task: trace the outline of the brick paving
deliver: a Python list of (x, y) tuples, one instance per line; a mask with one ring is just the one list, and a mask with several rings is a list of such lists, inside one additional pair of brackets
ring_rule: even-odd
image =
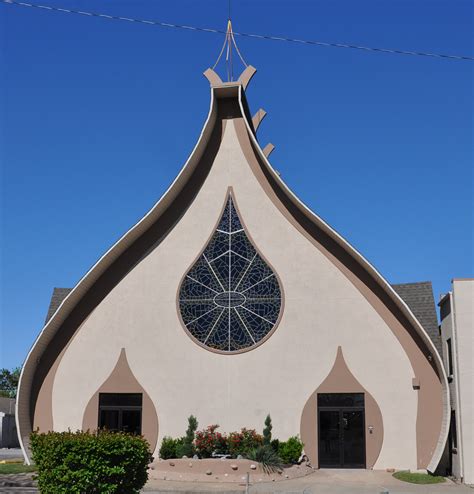
[(36, 483), (33, 479), (34, 473), (21, 473), (15, 474), (0, 475), (0, 493), (4, 494), (13, 493), (11, 494), (17, 493), (36, 494), (40, 491), (36, 488)]

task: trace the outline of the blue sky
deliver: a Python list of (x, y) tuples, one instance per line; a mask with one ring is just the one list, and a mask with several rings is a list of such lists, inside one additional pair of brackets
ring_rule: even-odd
[[(214, 63), (222, 42), (222, 35), (191, 32), (0, 5), (1, 64), (5, 69), (0, 78), (0, 138), (2, 227), (1, 234), (1, 338), (0, 368), (20, 365), (43, 324), (53, 287), (72, 287), (112, 244), (151, 208), (174, 178), (194, 146), (208, 111), (210, 89), (201, 72)], [(263, 146), (270, 140), (277, 146), (270, 160), (294, 192), (359, 250), (392, 283), (433, 280), (435, 297), (449, 289), (452, 277), (473, 277), (473, 63), (237, 38), (245, 58), (259, 70), (247, 92), (252, 111), (263, 107), (269, 113), (258, 134)], [(473, 56), (473, 3), (469, 0), (386, 0), (278, 1), (232, 0), (234, 30), (373, 46)], [(134, 17), (225, 29), (228, 1), (155, 0), (40, 0), (45, 4)]]

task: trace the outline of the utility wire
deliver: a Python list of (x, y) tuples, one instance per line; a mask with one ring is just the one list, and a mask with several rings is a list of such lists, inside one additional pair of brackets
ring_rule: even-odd
[[(474, 61), (474, 57), (459, 55), (452, 55), (436, 53), (379, 48), (342, 43), (336, 43), (275, 36), (240, 32), (232, 32), (236, 36), (277, 41), (328, 47), (347, 48), (372, 52), (376, 52), (405, 55), (419, 56), (448, 59)], [(170, 28), (175, 28), (203, 32), (219, 34), (227, 34), (224, 30), (176, 24), (153, 20), (149, 20), (117, 16), (93, 12), (74, 10), (44, 5), (28, 3), (15, 0), (0, 0), (0, 3), (18, 6), (35, 8), (39, 9), (100, 18), (145, 24)]]

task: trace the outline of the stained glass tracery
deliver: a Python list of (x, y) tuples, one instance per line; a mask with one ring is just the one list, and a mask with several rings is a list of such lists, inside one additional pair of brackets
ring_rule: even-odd
[(248, 237), (242, 225), (231, 194), (229, 194), (219, 224), (203, 252), (183, 279), (179, 294), (179, 308), (184, 325), (194, 338), (207, 347), (224, 352), (236, 352), (256, 345), (273, 329), (279, 317), (281, 306), (281, 289), (275, 273), (255, 249)]

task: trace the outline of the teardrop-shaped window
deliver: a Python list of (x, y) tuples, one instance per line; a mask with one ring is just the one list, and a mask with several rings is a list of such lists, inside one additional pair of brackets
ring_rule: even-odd
[(187, 330), (198, 343), (210, 349), (225, 353), (232, 353), (248, 350), (264, 341), (275, 328), (280, 316), (282, 301), (281, 289), (277, 276), (253, 245), (245, 231), (235, 205), (235, 200), (229, 192), (222, 215), (215, 231), (202, 253), (183, 279), (179, 293), (179, 307), (182, 320)]

